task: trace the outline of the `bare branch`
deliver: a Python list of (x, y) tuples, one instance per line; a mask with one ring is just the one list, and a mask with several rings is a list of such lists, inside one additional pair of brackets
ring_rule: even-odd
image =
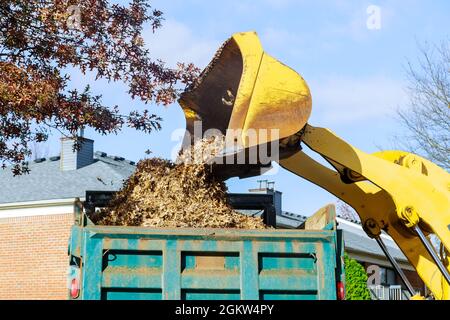
[(409, 84), (407, 88), (409, 95), (409, 105), (396, 111), (400, 122), (406, 128), (407, 132), (400, 140), (401, 146), (407, 150), (422, 155), (449, 171), (450, 165), (450, 42), (447, 38), (439, 45), (419, 45), (420, 56), (415, 64), (408, 60), (406, 71)]

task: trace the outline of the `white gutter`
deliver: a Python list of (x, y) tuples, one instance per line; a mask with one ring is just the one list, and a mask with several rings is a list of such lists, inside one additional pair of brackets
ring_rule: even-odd
[[(23, 217), (32, 216), (47, 215), (64, 214), (73, 213), (75, 198), (68, 198), (64, 199), (56, 199), (33, 201), (22, 202), (8, 203), (0, 204), (0, 219), (8, 218)], [(84, 198), (80, 198), (81, 201), (84, 201)]]
[[(339, 217), (337, 217), (337, 221), (339, 224), (343, 224), (353, 228), (358, 231), (360, 232), (357, 232), (361, 235), (365, 235), (367, 238), (368, 236), (363, 229), (361, 225), (353, 222), (351, 222)], [(388, 235), (383, 233), (379, 236), (381, 236), (381, 238), (395, 243), (391, 237)]]
[[(362, 250), (357, 253), (354, 249), (349, 250), (355, 258), (361, 259), (365, 258), (367, 262), (377, 263), (381, 263), (386, 266), (392, 266), (388, 260), (384, 260), (385, 256), (382, 254), (383, 260), (374, 257), (369, 258), (366, 253)], [(363, 229), (361, 225), (353, 222), (351, 222), (337, 216), (337, 220), (339, 224), (345, 225), (343, 229), (345, 231), (346, 229), (353, 228), (352, 232), (355, 232), (362, 236), (368, 237), (368, 236)], [(388, 248), (394, 248), (400, 251), (400, 249), (393, 239), (389, 235), (381, 233), (381, 238), (385, 240), (385, 243)], [(415, 270), (409, 263), (406, 257), (403, 259), (396, 259), (400, 266), (404, 269), (411, 270)]]

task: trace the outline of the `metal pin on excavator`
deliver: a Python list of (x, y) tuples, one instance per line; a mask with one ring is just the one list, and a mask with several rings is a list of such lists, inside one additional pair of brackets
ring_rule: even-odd
[[(307, 123), (312, 107), (311, 95), (307, 84), (299, 74), (265, 53), (255, 32), (236, 33), (221, 47), (212, 61), (204, 71), (197, 82), (183, 93), (179, 102), (185, 112), (187, 123), (187, 132), (193, 133), (195, 121), (202, 120), (202, 132), (215, 128), (245, 150), (269, 143), (276, 138), (279, 143), (279, 163), (284, 168), (327, 190), (353, 207), (359, 215), (366, 233), (377, 241), (410, 292), (413, 298), (419, 298), (403, 273), (387, 250), (380, 236), (383, 230), (391, 236), (416, 270), (436, 299), (450, 299), (450, 176), (448, 172), (429, 161), (414, 154), (400, 151), (385, 151), (368, 154), (352, 146), (327, 129), (313, 126)], [(236, 166), (229, 165), (217, 167), (223, 177), (255, 175), (255, 165), (249, 166), (242, 165)], [(302, 143), (319, 154), (333, 166), (333, 170), (315, 161), (301, 150)], [(258, 131), (277, 129), (278, 135), (260, 135), (257, 140), (248, 138), (248, 130)], [(441, 241), (440, 250), (435, 250), (428, 237), (434, 233)]]

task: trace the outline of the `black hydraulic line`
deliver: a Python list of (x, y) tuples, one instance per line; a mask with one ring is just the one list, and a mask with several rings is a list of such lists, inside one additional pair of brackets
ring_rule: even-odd
[(448, 283), (450, 284), (450, 275), (447, 269), (442, 262), (437, 254), (435, 250), (430, 242), (423, 233), (421, 229), (416, 225), (413, 229), (415, 230), (426, 249), (431, 256), (441, 272)]
[(404, 284), (411, 295), (413, 297), (416, 293), (414, 289), (409, 281), (403, 271), (400, 267), (397, 262), (391, 255), (388, 251), (387, 248), (382, 240), (380, 236), (379, 236), (375, 238), (375, 239), (390, 262), (401, 279)]

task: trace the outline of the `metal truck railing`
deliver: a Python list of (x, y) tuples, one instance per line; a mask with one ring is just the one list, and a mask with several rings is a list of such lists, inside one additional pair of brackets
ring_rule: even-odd
[(392, 285), (388, 286), (378, 285), (373, 285), (368, 287), (371, 295), (371, 299), (374, 300), (409, 300), (411, 296), (409, 292), (407, 290), (403, 290), (401, 286), (402, 285)]

